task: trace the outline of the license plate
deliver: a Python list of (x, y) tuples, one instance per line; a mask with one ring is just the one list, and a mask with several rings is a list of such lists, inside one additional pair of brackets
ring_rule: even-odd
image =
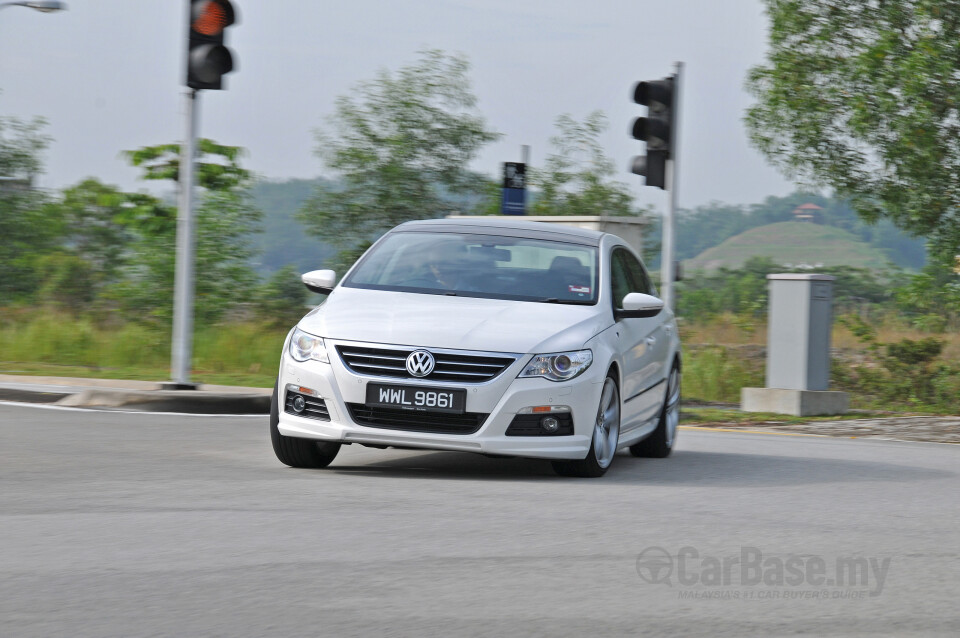
[(366, 405), (373, 407), (385, 407), (405, 409), (414, 411), (461, 414), (465, 411), (466, 390), (459, 389), (380, 384), (367, 384), (366, 397)]

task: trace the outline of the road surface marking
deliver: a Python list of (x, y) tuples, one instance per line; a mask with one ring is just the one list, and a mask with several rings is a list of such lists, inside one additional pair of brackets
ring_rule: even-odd
[(130, 414), (176, 416), (217, 417), (245, 417), (264, 418), (270, 416), (267, 414), (214, 414), (198, 413), (176, 412), (162, 412), (134, 410), (107, 409), (92, 407), (88, 408), (80, 407), (62, 406), (47, 404), (40, 404), (24, 402), (6, 401), (0, 401), (0, 406), (26, 407), (31, 408), (66, 411), (91, 412), (99, 412), (119, 414)]

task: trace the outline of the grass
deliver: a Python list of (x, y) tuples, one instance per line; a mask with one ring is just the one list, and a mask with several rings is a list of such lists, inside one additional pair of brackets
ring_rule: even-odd
[(762, 387), (764, 370), (762, 361), (752, 361), (737, 354), (733, 349), (721, 346), (701, 346), (694, 345), (685, 347), (683, 362), (682, 393), (685, 400), (696, 399), (706, 401), (740, 403), (740, 388), (745, 387)]
[[(168, 330), (136, 324), (101, 325), (89, 318), (31, 310), (15, 314), (0, 312), (0, 374), (13, 374), (145, 380), (157, 381), (170, 379), (170, 336)], [(749, 318), (726, 315), (707, 323), (682, 323), (680, 332), (684, 345), (683, 396), (685, 402), (740, 404), (740, 388), (764, 386), (766, 324)], [(198, 328), (195, 334), (191, 379), (201, 383), (271, 388), (276, 376), (280, 352), (287, 329), (249, 321)], [(893, 401), (893, 397), (874, 392), (874, 396), (851, 395), (853, 408), (904, 409), (913, 412), (944, 413), (957, 408), (950, 399), (931, 405)], [(851, 371), (868, 359), (866, 349), (845, 326), (835, 322), (832, 339), (843, 355), (837, 361)], [(929, 335), (891, 320), (877, 328), (880, 341), (894, 342), (904, 338), (919, 339)], [(941, 360), (956, 365), (960, 359), (960, 334), (955, 332), (935, 335), (947, 342)], [(757, 420), (758, 415), (740, 416), (729, 411), (712, 414), (711, 418)]]
[[(950, 414), (960, 409), (960, 379), (955, 371), (960, 367), (960, 331), (933, 333), (919, 330), (902, 318), (891, 314), (874, 325), (880, 343), (896, 343), (906, 339), (918, 341), (932, 336), (944, 342), (943, 352), (930, 366), (912, 365), (907, 360), (902, 372), (896, 373), (883, 369), (882, 361), (841, 322), (835, 320), (831, 337), (833, 356), (832, 388), (849, 391), (852, 408), (906, 411), (925, 414)], [(764, 381), (766, 334), (766, 321), (727, 314), (708, 322), (681, 322), (681, 338), (684, 344), (684, 399), (705, 402), (739, 403), (739, 387), (763, 387)]]
[[(725, 313), (708, 322), (686, 322), (681, 325), (681, 334), (684, 344), (705, 344), (729, 346), (766, 346), (767, 328), (766, 319), (746, 317)], [(935, 334), (917, 329), (904, 320), (896, 317), (888, 317), (877, 328), (877, 337), (880, 342), (889, 343), (905, 339), (918, 340), (927, 337), (934, 336), (946, 342), (942, 356), (946, 361), (960, 361), (960, 331), (947, 331), (943, 333)], [(865, 347), (847, 327), (835, 321), (831, 333), (831, 347), (838, 349), (852, 351), (865, 351)]]
[[(0, 373), (95, 378), (114, 378), (148, 380), (170, 379), (170, 335), (166, 330), (130, 323), (114, 327), (99, 326), (88, 318), (76, 318), (63, 314), (47, 314), (25, 321), (0, 321)], [(268, 387), (273, 385), (286, 330), (253, 323), (239, 323), (200, 328), (194, 334), (192, 380), (203, 383)]]

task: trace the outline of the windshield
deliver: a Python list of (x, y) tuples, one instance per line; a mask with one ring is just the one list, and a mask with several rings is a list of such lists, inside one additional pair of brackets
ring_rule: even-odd
[(368, 253), (342, 285), (348, 287), (421, 293), (557, 303), (596, 304), (597, 249), (591, 246), (543, 240), (491, 235), (426, 232), (397, 232), (387, 236)]

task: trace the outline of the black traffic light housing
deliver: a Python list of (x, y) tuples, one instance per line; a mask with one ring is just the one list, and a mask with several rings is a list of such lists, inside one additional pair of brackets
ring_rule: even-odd
[(659, 80), (638, 82), (634, 89), (633, 100), (637, 103), (648, 107), (648, 116), (635, 119), (632, 129), (633, 138), (647, 142), (647, 151), (645, 156), (637, 156), (632, 160), (631, 171), (644, 177), (647, 185), (666, 189), (666, 161), (672, 158), (672, 148), (674, 137), (675, 75)]
[(232, 52), (224, 45), (226, 29), (236, 22), (236, 13), (230, 0), (189, 0), (187, 68), (187, 86), (196, 89), (222, 90), (222, 77), (235, 69)]

